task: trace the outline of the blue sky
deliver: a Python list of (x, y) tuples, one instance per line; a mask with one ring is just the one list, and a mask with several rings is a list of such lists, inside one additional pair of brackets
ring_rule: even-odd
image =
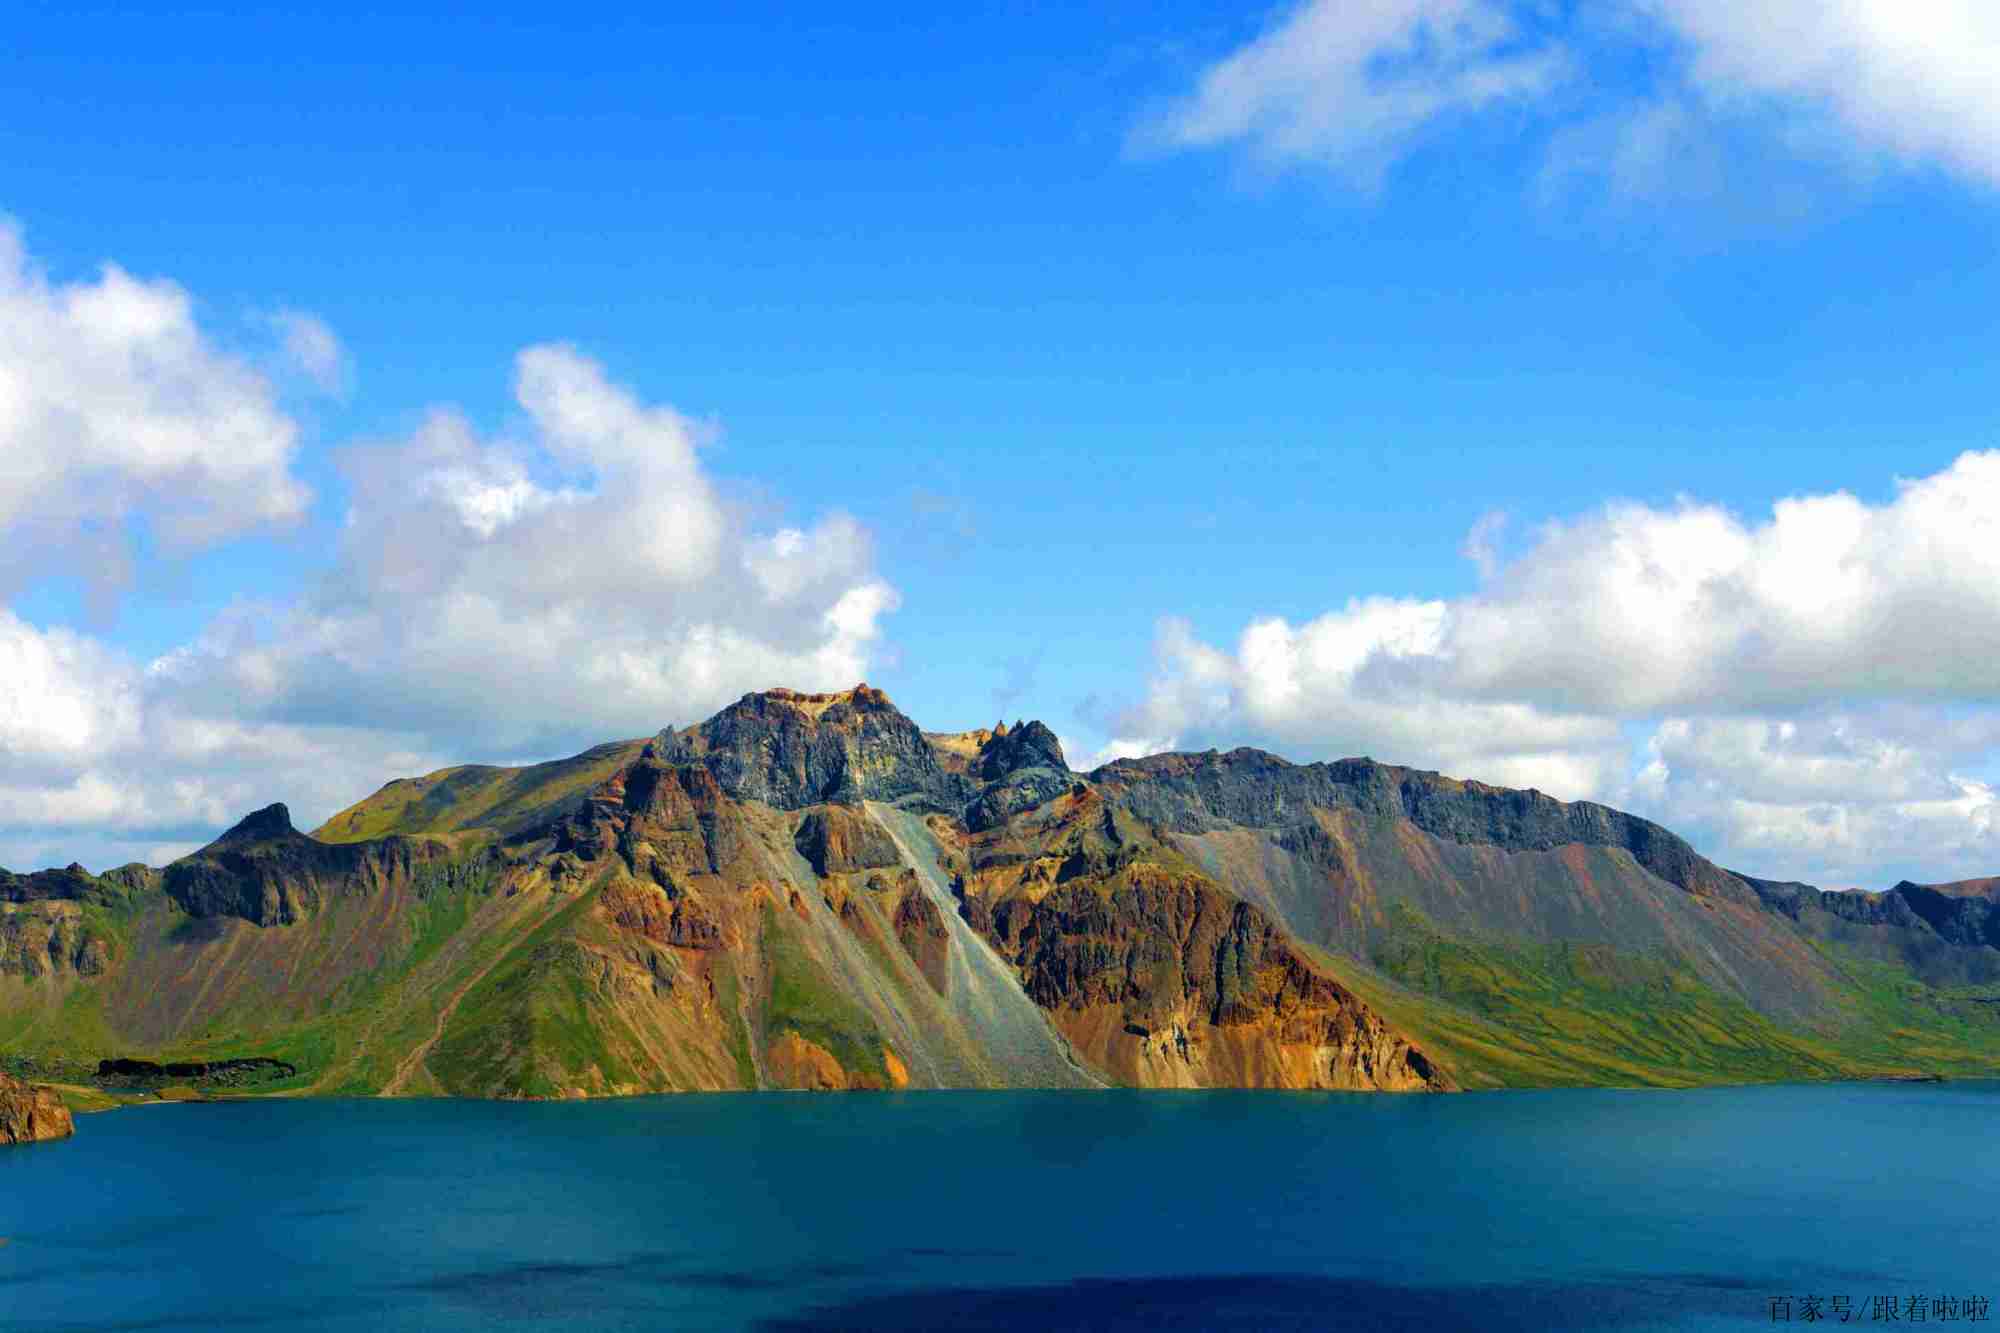
[[(1296, 7), (1148, 6), (1113, 12), (848, 12), (814, 26), (777, 7), (697, 21), (645, 12), (465, 19), (440, 11), (67, 9), (21, 20), (0, 101), (0, 198), (42, 312), (118, 270), (183, 293), (202, 368), (124, 367), (169, 414), (213, 374), (243, 374), (283, 440), (268, 465), (312, 498), (169, 550), (160, 497), (206, 484), (214, 459), (51, 450), (53, 407), (15, 414), (13, 534), (0, 548), (17, 664), (131, 706), (109, 721), (0, 730), (0, 861), (161, 855), (199, 840), (255, 794), (320, 816), (396, 774), (378, 765), (544, 756), (623, 724), (687, 722), (752, 687), (775, 662), (855, 668), (937, 729), (1040, 715), (1081, 754), (1256, 742), (1302, 760), (1356, 752), (1609, 801), (1662, 818), (1761, 873), (1938, 878), (2000, 869), (1985, 795), (1987, 668), (1927, 672), (1885, 648), (1894, 605), (1935, 602), (1933, 657), (1986, 605), (1976, 590), (1922, 583), (1897, 480), (1933, 478), (1978, 550), (1990, 488), (1956, 460), (1992, 447), (2000, 121), (1975, 104), (2000, 28), (1964, 5), (1780, 4), (1749, 26), (1707, 0), (1677, 0), (1619, 25), (1567, 6), (1466, 0)], [(437, 406), (454, 405), (471, 439), (436, 476), (468, 477), (505, 452), (546, 496), (687, 483), (720, 515), (724, 566), (779, 531), (852, 521), (802, 558), (832, 580), (742, 622), (751, 647), (620, 692), (615, 665), (573, 688), (610, 704), (404, 684), (459, 651), (501, 661), (512, 634), (356, 660), (323, 622), (339, 604), (400, 624), (471, 597), (463, 580), (415, 595), (369, 573), (430, 510), (369, 507), (428, 476), (412, 444)], [(1578, 586), (1542, 524), (1564, 523), (1593, 569), (1693, 504), (1756, 536), (1781, 499), (1847, 493), (1882, 532), (1833, 554), (1882, 574), (1852, 633), (1803, 666), (1740, 625), (1666, 687), (1593, 692), (1594, 679), (1635, 675), (1611, 648), (1574, 681), (1510, 641), (1472, 662), (1474, 609), (1588, 644), (1592, 630), (1546, 626)], [(519, 399), (519, 353), (554, 343), (594, 394), (685, 413), (692, 462), (664, 474), (565, 435)], [(659, 612), (622, 632), (690, 661), (675, 591), (702, 625), (735, 626), (727, 578), (649, 567), (624, 585)], [(1244, 636), (1260, 622), (1365, 639), (1357, 659), (1305, 650), (1278, 689)], [(1776, 534), (1704, 585), (1790, 607), (1756, 561), (1812, 562), (1812, 537)], [(491, 570), (467, 576), (498, 624), (546, 638), (552, 598)], [(1347, 608), (1363, 598), (1445, 607), (1443, 639), (1368, 638)], [(860, 634), (794, 642), (846, 590), (892, 589)], [(132, 779), (117, 749), (166, 754), (164, 785), (133, 813), (103, 793)], [(563, 635), (630, 614), (615, 579), (565, 609)], [(1685, 598), (1655, 616), (1672, 643), (1700, 640), (1709, 625)], [(170, 699), (147, 664), (195, 644), (200, 665)], [(309, 318), (338, 356), (286, 356), (283, 321)], [(75, 529), (128, 554), (121, 574), (82, 555)], [(231, 738), (190, 741), (174, 719), (230, 719)], [(1770, 765), (1826, 778), (1774, 796)], [(1603, 520), (1629, 501), (1655, 526)], [(235, 482), (213, 505), (257, 509)]]

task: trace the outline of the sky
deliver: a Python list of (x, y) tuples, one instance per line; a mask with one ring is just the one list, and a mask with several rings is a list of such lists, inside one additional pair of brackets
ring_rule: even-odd
[(526, 762), (701, 719), (750, 689), (875, 684), (933, 731), (1039, 716), (1081, 767), (1126, 754), (1255, 744), (1300, 762), (1356, 755), (1618, 806), (1666, 823), (1730, 868), (1871, 889), (2000, 872), (2000, 449), (1993, 366), (2000, 315), (2000, 11), (1984, 0), (1306, 0), (1305, 4), (853, 9), (827, 19), (747, 4), (698, 19), (606, 4), (585, 15), (497, 5), (477, 22), (445, 8), (45, 7), (14, 20), (0, 98), (0, 865), (164, 863), (276, 799), (306, 828), (393, 778), (464, 762)]

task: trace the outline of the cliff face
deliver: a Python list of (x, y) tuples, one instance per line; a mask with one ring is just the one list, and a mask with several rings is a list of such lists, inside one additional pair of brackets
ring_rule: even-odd
[(1456, 1085), (1421, 1052), (1304, 954), (1267, 914), (1231, 895), (1086, 788), (1081, 787), (1004, 831), (971, 837), (957, 887), (966, 919), (1019, 969), (1024, 988), (1089, 1061), (1124, 1082), (1145, 1086), (1249, 1086), (1334, 1089), (1445, 1090)]
[(837, 694), (755, 693), (700, 724), (522, 769), (460, 768), (390, 783), (308, 837), (274, 804), (164, 870), (0, 872), (0, 1028), (21, 1053), (85, 1066), (135, 1057), (227, 1068), (256, 1060), (274, 1088), (353, 1093), (572, 1096), (693, 1089), (1089, 1086), (1414, 1090), (1573, 1082), (1666, 1083), (2000, 1068), (2000, 899), (1992, 880), (1834, 895), (1717, 868), (1668, 830), (1617, 811), (1361, 760), (1297, 766), (1255, 750), (1156, 756), (1075, 774), (1050, 728), (1036, 722), (927, 734), (866, 685)]
[(0, 1073), (0, 1145), (15, 1145), (70, 1137), (74, 1132), (73, 1118), (55, 1091), (49, 1088), (29, 1085), (4, 1073)]
[(317, 910), (331, 895), (377, 890), (389, 879), (407, 878), (417, 865), (437, 858), (443, 849), (437, 844), (397, 836), (363, 844), (328, 845), (295, 831), (286, 807), (280, 803), (251, 814), (204, 849), (165, 868), (160, 881), (165, 895), (193, 917), (236, 917), (260, 926), (293, 924)]
[(0, 908), (0, 975), (11, 974), (28, 980), (65, 974), (88, 978), (104, 974), (113, 958), (113, 941), (70, 902), (58, 900)]
[(1562, 802), (1539, 792), (1512, 790), (1359, 759), (1301, 766), (1257, 750), (1240, 749), (1226, 753), (1180, 754), (1116, 761), (1092, 775), (1115, 801), (1174, 832), (1197, 834), (1224, 827), (1277, 828), (1297, 825), (1315, 812), (1352, 811), (1366, 818), (1401, 821), (1418, 830), (1455, 843), (1492, 846), (1511, 851), (1546, 851), (1571, 845), (1620, 848), (1656, 877), (1692, 893), (1752, 903), (1756, 897), (1734, 876), (1700, 857), (1686, 842), (1657, 824), (1592, 802)]

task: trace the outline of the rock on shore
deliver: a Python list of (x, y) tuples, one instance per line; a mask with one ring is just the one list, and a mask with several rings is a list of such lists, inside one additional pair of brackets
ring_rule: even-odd
[(64, 1138), (74, 1134), (73, 1116), (53, 1089), (28, 1084), (0, 1072), (0, 1146)]

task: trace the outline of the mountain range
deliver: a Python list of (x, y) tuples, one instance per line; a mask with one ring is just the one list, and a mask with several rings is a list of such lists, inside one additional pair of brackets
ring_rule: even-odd
[(1299, 766), (1255, 749), (1155, 755), (1073, 773), (1052, 730), (1037, 721), (952, 734), (927, 732), (864, 684), (840, 693), (755, 692), (699, 724), (524, 768), (466, 766), (395, 781), (306, 834), (275, 803), (172, 865), (0, 873), (0, 1067), (85, 1090), (175, 1082), (261, 1093), (562, 1097), (755, 1088), (1244, 1087), (1417, 1091), (1588, 1084), (1679, 1086), (1764, 1080), (1973, 1075), (2000, 1072), (2000, 879), (1835, 893), (1721, 869), (1667, 829), (1616, 810), (1359, 759)]

